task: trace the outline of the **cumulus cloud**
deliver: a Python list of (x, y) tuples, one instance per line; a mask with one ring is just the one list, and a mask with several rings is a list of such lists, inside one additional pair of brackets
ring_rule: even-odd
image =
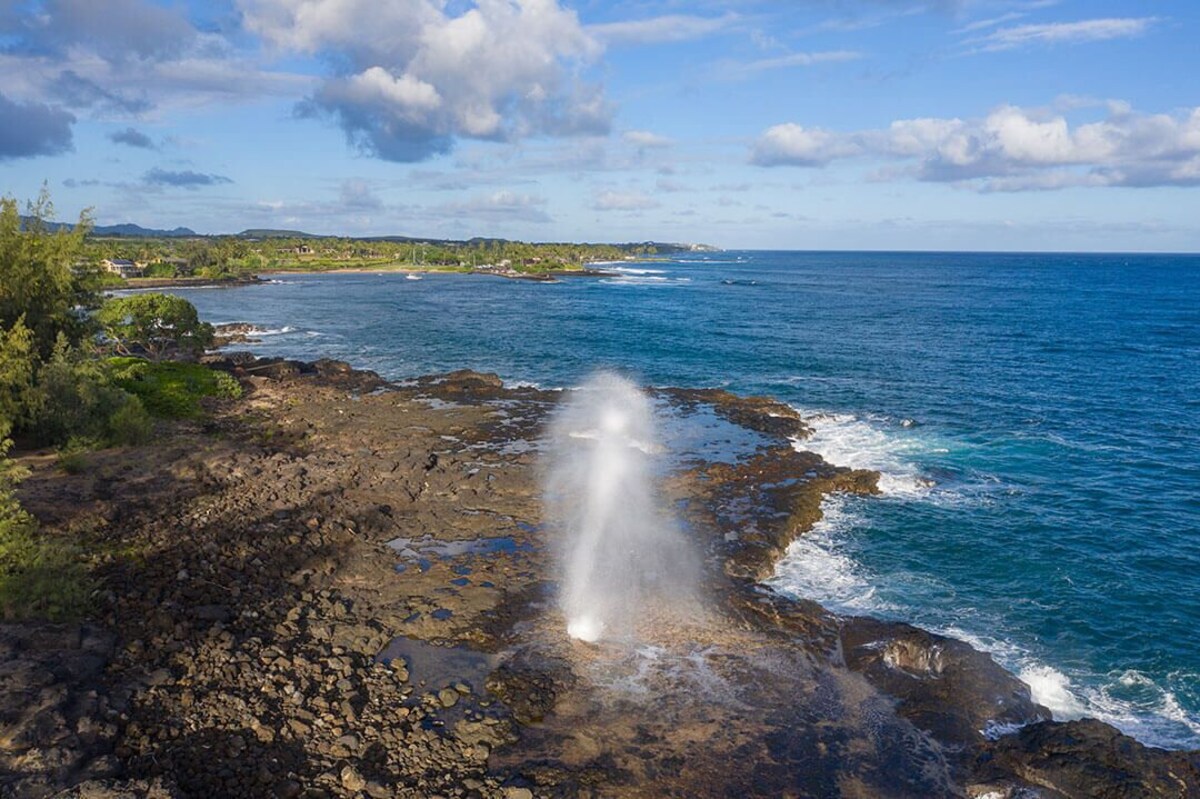
[(153, 168), (145, 173), (143, 177), (143, 183), (149, 186), (183, 188), (192, 190), (202, 187), (233, 183), (231, 179), (220, 175), (201, 173), (189, 170), (177, 171), (164, 170), (160, 168)]
[(122, 144), (135, 148), (146, 149), (158, 149), (148, 135), (131, 127), (125, 129), (108, 134), (108, 138), (115, 143)]
[(612, 109), (599, 87), (582, 82), (578, 70), (601, 52), (599, 43), (583, 29), (574, 12), (562, 8), (556, 0), (482, 0), (456, 16), (437, 0), (381, 4), (368, 0), (242, 0), (245, 25), (279, 50), (322, 55), (340, 65), (338, 73), (323, 82), (300, 111), (305, 114), (325, 113), (337, 120), (353, 144), (364, 151), (393, 161), (416, 161), (449, 150), (458, 137), (488, 140), (510, 140), (537, 134), (556, 136), (608, 133)]
[(774, 126), (765, 131), (754, 146), (751, 159), (753, 163), (763, 166), (792, 165), (797, 166), (822, 166), (835, 159), (858, 154), (861, 150), (861, 146), (850, 137), (843, 136), (837, 133), (817, 128), (806, 128), (793, 122)]
[(73, 150), (72, 126), (76, 117), (63, 109), (36, 102), (21, 103), (12, 101), (0, 92), (0, 161), (47, 155), (56, 155)]
[(740, 19), (736, 14), (728, 13), (719, 17), (709, 17), (690, 15), (666, 15), (637, 20), (598, 24), (589, 26), (587, 31), (606, 43), (616, 45), (625, 44), (646, 44), (685, 41), (704, 37), (728, 28)]
[(768, 129), (753, 146), (750, 160), (762, 166), (821, 167), (836, 159), (864, 156), (901, 161), (905, 168), (885, 173), (889, 178), (903, 173), (921, 180), (959, 183), (985, 191), (1011, 191), (1064, 188), (1074, 186), (1200, 186), (1200, 107), (1173, 114), (1138, 114), (1123, 103), (1111, 102), (1105, 119), (1073, 125), (1063, 115), (1005, 105), (980, 119), (924, 118), (894, 121), (887, 129), (844, 133), (804, 128), (793, 123)]
[(1074, 44), (1140, 36), (1159, 20), (1153, 17), (1138, 18), (1103, 18), (1078, 21), (1020, 25), (1000, 28), (986, 35), (967, 39), (964, 43), (978, 52), (994, 52), (1016, 49), (1036, 45)]
[(641, 192), (634, 191), (630, 192), (604, 191), (596, 195), (592, 206), (594, 210), (603, 211), (631, 211), (648, 210), (660, 207), (660, 202)]

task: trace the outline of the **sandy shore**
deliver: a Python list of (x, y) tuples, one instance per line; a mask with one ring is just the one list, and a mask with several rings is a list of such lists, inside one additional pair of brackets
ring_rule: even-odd
[[(727, 458), (691, 459), (672, 472), (667, 491), (704, 554), (704, 601), (687, 615), (651, 616), (637, 646), (590, 646), (568, 640), (554, 600), (555, 569), (537, 485), (537, 441), (559, 393), (505, 388), (496, 376), (462, 372), (393, 385), (333, 361), (311, 364), (232, 357), (216, 360), (246, 386), (246, 397), (214, 406), (210, 421), (167, 425), (153, 447), (93, 453), (79, 474), (65, 475), (48, 455), (26, 455), (32, 473), (21, 498), (52, 535), (82, 536), (97, 553), (100, 585), (91, 619), (79, 625), (0, 624), (0, 796), (179, 797), (724, 797), (1195, 796), (1200, 789), (1200, 756), (1148, 749), (1098, 722), (1052, 723), (1021, 683), (969, 646), (904, 625), (832, 616), (814, 603), (789, 601), (759, 586), (789, 542), (820, 518), (820, 499), (830, 491), (875, 492), (876, 473), (835, 468), (789, 444), (807, 430), (787, 405), (714, 391), (663, 389), (657, 395), (678, 414), (714, 416), (751, 436), (756, 446)], [(983, 733), (1005, 726), (1022, 731), (994, 740)]]

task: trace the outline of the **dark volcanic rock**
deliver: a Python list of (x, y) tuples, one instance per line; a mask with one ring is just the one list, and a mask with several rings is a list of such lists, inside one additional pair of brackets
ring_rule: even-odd
[(237, 343), (256, 343), (260, 340), (253, 337), (258, 329), (250, 323), (237, 322), (214, 325), (214, 339), (213, 343), (216, 348), (221, 348)]
[(92, 625), (0, 624), (0, 797), (37, 797), (53, 795), (62, 787), (112, 770), (104, 758), (112, 751), (119, 717), (110, 698), (103, 690), (100, 677), (113, 652), (114, 635)]
[(976, 775), (982, 781), (1002, 782), (1014, 776), (1027, 784), (1055, 792), (1051, 796), (1075, 799), (1187, 799), (1200, 796), (1200, 753), (1169, 752), (1145, 746), (1102, 722), (1087, 719), (1066, 723), (1046, 722), (1029, 726), (989, 744), (977, 758)]
[(800, 413), (787, 404), (768, 397), (744, 397), (722, 389), (699, 389), (661, 388), (653, 390), (658, 394), (684, 404), (700, 402), (710, 404), (716, 413), (733, 423), (763, 434), (789, 439), (805, 438), (811, 434), (811, 430), (805, 423)]
[(940, 741), (961, 746), (980, 744), (985, 738), (985, 731), (997, 725), (1026, 724), (1051, 718), (1050, 710), (1033, 703), (1028, 686), (998, 665), (987, 655), (960, 641), (931, 633), (905, 624), (858, 617), (843, 619), (841, 626), (841, 647), (847, 666), (899, 701), (898, 711), (921, 729), (929, 731)]
[[(984, 740), (988, 723), (1026, 723), (1041, 714), (1022, 685), (969, 646), (904, 625), (837, 617), (812, 602), (791, 600), (760, 585), (789, 544), (820, 519), (822, 499), (831, 492), (875, 493), (877, 473), (840, 469), (790, 444), (807, 431), (799, 414), (776, 402), (718, 392), (662, 391), (668, 402), (701, 404), (772, 441), (734, 463), (690, 463), (663, 488), (702, 549), (709, 611), (659, 626), (662, 650), (652, 656), (570, 642), (552, 599), (553, 549), (543, 525), (534, 446), (560, 393), (506, 388), (498, 376), (465, 371), (391, 384), (337, 361), (301, 362), (230, 353), (205, 358), (251, 388), (243, 399), (219, 405), (205, 424), (163, 425), (154, 446), (90, 453), (87, 474), (66, 475), (45, 455), (21, 488), (22, 500), (48, 531), (100, 541), (95, 627), (0, 626), (0, 797), (77, 797), (463, 797), (782, 796), (921, 799), (987, 795), (991, 785), (1010, 799), (1032, 786), (1045, 796), (1184, 796), (1195, 788), (1195, 756), (1149, 751), (1103, 725), (1036, 725), (1009, 739)], [(421, 643), (387, 664), (380, 654), (398, 638)], [(632, 683), (642, 690), (611, 695), (602, 685)]]

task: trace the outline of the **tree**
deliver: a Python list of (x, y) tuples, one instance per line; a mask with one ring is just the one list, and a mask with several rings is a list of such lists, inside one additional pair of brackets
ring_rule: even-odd
[(62, 228), (53, 233), (48, 222), (53, 216), (53, 207), (45, 188), (36, 200), (28, 204), (28, 216), (23, 220), (13, 198), (0, 198), (0, 330), (11, 330), (21, 318), (33, 335), (34, 351), (39, 359), (49, 358), (61, 333), (73, 344), (77, 344), (91, 332), (90, 311), (99, 305), (99, 269), (78, 263), (90, 221), (85, 211), (73, 229)]
[(214, 332), (212, 326), (199, 320), (195, 307), (185, 299), (176, 296), (156, 293), (146, 293), (110, 300), (98, 311), (97, 318), (105, 334), (120, 353), (128, 355), (139, 349), (156, 362), (171, 351), (195, 358), (212, 344)]
[[(24, 325), (22, 316), (8, 330), (0, 328), (0, 440), (4, 440), (24, 415), (26, 402), (33, 383), (35, 364), (33, 352), (33, 333)], [(0, 455), (0, 464), (4, 456)]]

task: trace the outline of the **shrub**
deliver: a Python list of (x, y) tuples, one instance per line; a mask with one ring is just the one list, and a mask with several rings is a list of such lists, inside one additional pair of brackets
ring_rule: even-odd
[(97, 444), (94, 440), (80, 438), (76, 437), (71, 439), (59, 450), (57, 458), (58, 465), (67, 473), (73, 475), (82, 473), (85, 469), (87, 464), (86, 455), (88, 451), (96, 448)]
[(115, 444), (133, 446), (140, 445), (149, 441), (153, 433), (153, 421), (139, 398), (130, 394), (128, 400), (119, 407), (108, 419), (109, 440)]
[(128, 357), (109, 358), (105, 366), (115, 384), (140, 399), (145, 408), (154, 415), (167, 418), (194, 418), (202, 414), (200, 400), (204, 397), (236, 398), (241, 395), (241, 386), (227, 373), (215, 371), (199, 364), (176, 362), (154, 362)]
[(85, 358), (77, 351), (67, 348), (63, 341), (51, 359), (40, 368), (27, 412), (26, 431), (38, 444), (63, 445), (73, 439), (87, 439), (96, 445), (141, 443), (149, 438), (152, 422), (141, 401), (114, 383), (101, 362)]
[(172, 264), (168, 263), (156, 262), (147, 266), (143, 274), (145, 277), (158, 278), (175, 278), (177, 275), (176, 267)]
[(32, 387), (35, 368), (35, 353), (33, 347), (33, 333), (25, 326), (21, 317), (7, 330), (0, 326), (0, 439), (6, 437), (23, 415)]

